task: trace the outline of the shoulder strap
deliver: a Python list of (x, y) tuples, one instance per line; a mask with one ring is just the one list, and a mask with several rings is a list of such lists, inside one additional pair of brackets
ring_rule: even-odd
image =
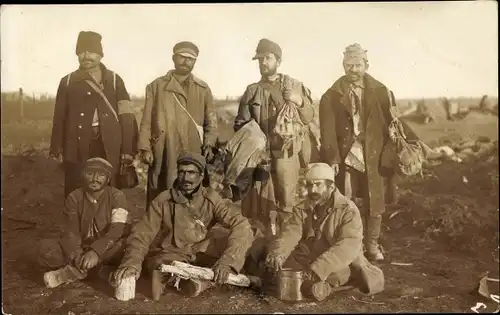
[(112, 113), (116, 120), (118, 121), (118, 116), (116, 112), (112, 106), (111, 105), (108, 99), (101, 89), (93, 82), (90, 80), (85, 80), (103, 99), (108, 107), (108, 108)]
[(66, 87), (69, 86), (71, 75), (73, 73), (69, 73), (66, 80)]
[(197, 129), (199, 135), (202, 142), (203, 144), (203, 127), (198, 125), (193, 117), (187, 110), (180, 102), (175, 93), (172, 93), (173, 96), (177, 103), (180, 107), (190, 118), (195, 125)]

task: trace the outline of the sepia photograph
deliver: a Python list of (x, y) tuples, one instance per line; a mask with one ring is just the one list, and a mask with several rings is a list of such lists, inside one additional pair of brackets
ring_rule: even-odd
[(279, 314), (361, 313), (498, 313), (500, 309), (500, 241), (498, 149), (498, 1), (476, 1), (189, 3), (151, 4), (12, 4), (0, 6), (1, 136), (2, 314), (94, 315), (99, 314)]

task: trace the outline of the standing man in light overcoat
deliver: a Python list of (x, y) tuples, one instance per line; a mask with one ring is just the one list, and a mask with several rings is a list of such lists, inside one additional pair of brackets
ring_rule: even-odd
[(213, 151), (217, 138), (217, 118), (212, 93), (207, 83), (192, 74), (193, 69), (199, 54), (199, 48), (191, 42), (184, 41), (176, 44), (173, 48), (173, 54), (172, 58), (175, 68), (147, 85), (145, 105), (143, 111), (138, 144), (139, 156), (142, 162), (150, 165), (148, 174), (147, 193), (147, 206), (161, 192), (171, 188), (177, 176), (177, 159), (181, 153), (186, 152), (202, 153), (209, 163), (213, 158)]

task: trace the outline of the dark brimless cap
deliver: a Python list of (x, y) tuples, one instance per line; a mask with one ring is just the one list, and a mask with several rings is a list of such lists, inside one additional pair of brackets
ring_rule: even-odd
[(99, 54), (101, 56), (103, 56), (103, 50), (101, 41), (103, 37), (98, 33), (91, 31), (81, 31), (78, 36), (76, 47), (76, 53), (77, 55), (81, 53), (86, 51)]

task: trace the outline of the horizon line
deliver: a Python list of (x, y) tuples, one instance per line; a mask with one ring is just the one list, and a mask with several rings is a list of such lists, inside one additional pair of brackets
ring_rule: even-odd
[[(400, 97), (396, 96), (396, 100), (415, 99), (425, 99), (448, 98), (480, 98), (484, 96), (498, 98), (498, 93), (494, 94), (482, 93), (484, 94), (470, 95), (450, 95), (428, 96), (404, 96)], [(53, 99), (57, 96), (48, 92), (31, 92), (22, 91), (25, 97), (33, 98), (32, 95), (35, 94), (35, 98), (39, 97), (43, 95), (50, 99)], [(218, 95), (213, 95), (214, 100), (220, 101), (224, 101), (226, 100), (231, 101), (238, 100), (242, 96), (228, 95), (224, 96)], [(135, 95), (129, 93), (131, 100), (136, 99), (144, 99), (146, 95)], [(19, 91), (14, 91), (1, 91), (1, 95), (8, 94), (19, 94)], [(321, 97), (313, 98), (314, 101), (318, 101)]]

